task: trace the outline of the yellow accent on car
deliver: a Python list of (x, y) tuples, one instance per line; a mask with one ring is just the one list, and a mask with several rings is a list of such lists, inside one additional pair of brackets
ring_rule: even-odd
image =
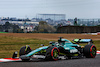
[(78, 56), (78, 54), (74, 54), (74, 56)]
[(26, 45), (25, 51), (27, 51), (28, 45)]

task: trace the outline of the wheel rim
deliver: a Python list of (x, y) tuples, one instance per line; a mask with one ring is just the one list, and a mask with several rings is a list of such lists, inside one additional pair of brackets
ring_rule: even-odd
[(58, 58), (58, 50), (54, 50), (53, 52), (53, 56), (54, 58)]
[(55, 47), (54, 47), (51, 52), (52, 59), (54, 60), (58, 60), (59, 54), (59, 50)]
[(96, 54), (96, 48), (94, 46), (92, 49), (92, 55), (95, 56)]
[(90, 51), (91, 58), (92, 56), (94, 58), (96, 55), (96, 47), (93, 45), (92, 44)]

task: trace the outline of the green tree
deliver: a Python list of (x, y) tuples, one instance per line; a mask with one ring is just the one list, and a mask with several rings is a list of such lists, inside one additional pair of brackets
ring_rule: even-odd
[(40, 20), (39, 25), (47, 25), (47, 22), (45, 21), (41, 21)]
[(8, 22), (6, 22), (4, 26), (5, 31), (8, 32), (10, 31), (10, 33), (12, 29), (13, 31), (11, 32), (15, 33), (19, 33), (19, 28), (20, 30), (19, 26), (14, 24), (14, 25)]
[[(56, 29), (52, 26), (48, 24), (48, 23), (44, 21), (40, 21), (38, 27), (38, 32), (47, 33), (52, 33), (56, 31)], [(41, 31), (41, 29), (42, 29), (42, 30)]]

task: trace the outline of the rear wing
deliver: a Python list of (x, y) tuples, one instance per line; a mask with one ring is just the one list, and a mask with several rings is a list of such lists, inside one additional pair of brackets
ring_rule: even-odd
[(73, 39), (74, 42), (79, 43), (93, 43), (92, 39)]

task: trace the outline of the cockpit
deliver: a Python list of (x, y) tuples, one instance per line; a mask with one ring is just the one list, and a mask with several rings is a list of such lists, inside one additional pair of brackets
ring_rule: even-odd
[(70, 41), (66, 39), (62, 39), (62, 38), (61, 36), (58, 40), (58, 42), (51, 42), (52, 45), (59, 46), (63, 46), (67, 44), (71, 44), (71, 42)]
[(58, 40), (58, 43), (63, 46), (64, 46), (65, 42), (66, 41)]

